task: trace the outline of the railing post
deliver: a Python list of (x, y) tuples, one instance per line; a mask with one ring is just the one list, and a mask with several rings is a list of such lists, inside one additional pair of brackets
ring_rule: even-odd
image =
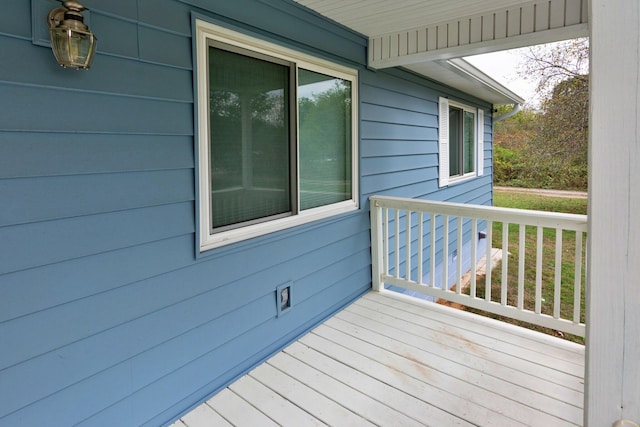
[(372, 268), (372, 289), (378, 292), (384, 287), (381, 279), (383, 272), (383, 255), (382, 251), (383, 245), (383, 238), (382, 209), (379, 204), (375, 199), (371, 198), (370, 203), (371, 238)]

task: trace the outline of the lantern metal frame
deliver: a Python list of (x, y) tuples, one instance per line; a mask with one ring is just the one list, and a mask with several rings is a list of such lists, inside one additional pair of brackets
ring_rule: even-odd
[(89, 69), (96, 51), (97, 38), (95, 36), (84, 22), (83, 11), (88, 9), (79, 2), (74, 0), (62, 1), (62, 6), (52, 9), (47, 16), (47, 21), (50, 32), (51, 47), (57, 61), (62, 67), (78, 69)]

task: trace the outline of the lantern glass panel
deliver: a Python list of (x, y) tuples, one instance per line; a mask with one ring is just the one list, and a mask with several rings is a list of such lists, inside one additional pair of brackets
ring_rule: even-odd
[(78, 30), (59, 28), (55, 28), (51, 30), (51, 41), (55, 57), (62, 66), (76, 68), (88, 68), (95, 52), (95, 38), (92, 33)]

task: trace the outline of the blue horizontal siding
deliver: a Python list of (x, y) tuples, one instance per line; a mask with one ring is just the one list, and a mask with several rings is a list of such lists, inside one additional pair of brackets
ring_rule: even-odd
[(192, 8), (187, 4), (171, 0), (138, 0), (138, 21), (143, 25), (187, 36), (191, 36), (191, 12)]
[[(239, 3), (204, 0), (85, 0), (91, 11), (91, 25), (100, 42), (92, 69), (83, 73), (59, 68), (49, 48), (32, 44), (30, 2), (10, 2), (0, 18), (0, 93), (0, 201), (0, 313), (0, 425), (157, 425), (169, 422), (370, 288), (370, 230), (367, 195), (380, 194), (491, 203), (491, 177), (487, 176), (440, 190), (437, 186), (437, 97), (443, 94), (465, 99), (464, 94), (399, 69), (374, 72), (366, 69), (367, 39), (287, 0), (247, 0)], [(361, 210), (212, 250), (206, 257), (196, 257), (192, 45), (191, 12), (229, 27), (360, 70)], [(276, 317), (275, 288), (291, 281), (294, 306), (286, 316)], [(491, 171), (491, 128), (488, 116), (485, 131), (485, 171)]]
[(128, 172), (153, 171), (175, 169), (193, 169), (194, 165), (193, 140), (192, 136), (172, 135), (139, 135), (131, 134), (125, 135), (97, 134), (30, 132), (0, 132), (0, 178), (17, 178)]
[(0, 293), (4, 296), (0, 300), (0, 323), (16, 318), (43, 311), (50, 308), (114, 289), (152, 277), (166, 274), (175, 270), (189, 266), (193, 263), (193, 235), (184, 235), (178, 237), (161, 240), (121, 249), (64, 261), (10, 274), (6, 274), (0, 277)]
[[(98, 46), (101, 54), (105, 54), (121, 56), (131, 58), (139, 58), (138, 33), (138, 27), (135, 21), (126, 21), (113, 16), (101, 14), (99, 10), (91, 10), (91, 30), (95, 34), (99, 41)], [(101, 66), (103, 55), (100, 55), (98, 60), (93, 67)], [(100, 37), (101, 34), (109, 34), (109, 37)]]
[[(191, 103), (166, 101), (100, 94), (41, 87), (8, 85), (0, 83), (0, 91), (3, 95), (0, 99), (0, 110), (4, 111), (0, 118), (0, 130), (22, 131), (106, 133), (126, 133), (180, 135), (193, 135), (193, 107)], [(76, 120), (67, 120), (72, 117)]]
[[(213, 361), (220, 370), (230, 366), (234, 356), (240, 354), (248, 354), (249, 349), (256, 348), (255, 343), (261, 345), (263, 350), (245, 359), (242, 365), (249, 369), (251, 360), (258, 357), (263, 358), (269, 355), (293, 338), (297, 337), (295, 329), (290, 326), (283, 332), (275, 321), (271, 320), (265, 324), (251, 330), (233, 340), (223, 354), (216, 355), (208, 354), (201, 363), (200, 359), (181, 373), (186, 379), (202, 383), (204, 379), (201, 374), (204, 364), (209, 365)], [(307, 301), (301, 304), (297, 313), (290, 320), (289, 325), (303, 324), (309, 327), (354, 299), (370, 288), (370, 265), (343, 277), (338, 282), (332, 282), (319, 293), (314, 296), (313, 301)], [(145, 389), (134, 398), (134, 402), (153, 400), (153, 390)], [(173, 414), (162, 418), (146, 420), (143, 425), (151, 426), (165, 423), (173, 419)], [(110, 408), (110, 412), (119, 420), (125, 421), (120, 405)], [(270, 343), (268, 337), (276, 333), (286, 332), (285, 339), (275, 343)], [(231, 370), (225, 369), (222, 376), (217, 379), (226, 382), (235, 378), (230, 376)], [(154, 407), (159, 410), (163, 409), (158, 401), (153, 401)], [(95, 422), (100, 423), (103, 418), (100, 413)], [(91, 425), (95, 420), (88, 420), (87, 425)], [(142, 416), (136, 418), (142, 421)], [(312, 322), (305, 321), (310, 318)], [(329, 310), (325, 308), (330, 305)], [(178, 397), (174, 395), (172, 399)], [(175, 409), (171, 412), (175, 414)]]
[(120, 18), (135, 20), (138, 13), (136, 2), (129, 0), (110, 0), (108, 3), (100, 0), (87, 0), (82, 3), (93, 12), (114, 15)]
[[(34, 47), (29, 40), (0, 36), (4, 55), (9, 58), (15, 58), (20, 60), (5, 61), (2, 65), (2, 73), (0, 73), (0, 82), (23, 83), (29, 85), (53, 87), (81, 91), (89, 91), (140, 97), (163, 99), (186, 102), (193, 102), (193, 89), (191, 83), (192, 71), (169, 67), (160, 67), (144, 62), (131, 60), (115, 56), (101, 55), (97, 57), (96, 62), (90, 71), (71, 74), (57, 65), (49, 48)], [(96, 108), (95, 102), (83, 104), (85, 108)], [(59, 94), (58, 102), (66, 97), (66, 94)], [(65, 103), (65, 108), (74, 107)]]
[(424, 154), (434, 154), (433, 148), (428, 146), (438, 144), (434, 141), (424, 142), (425, 141), (402, 140), (387, 140), (373, 139), (364, 140), (363, 138), (361, 145), (360, 154), (362, 158), (393, 156), (406, 156)]
[(407, 170), (419, 169), (424, 170), (430, 167), (437, 166), (437, 155), (431, 154), (416, 154), (409, 156), (393, 156), (370, 158), (363, 159), (361, 163), (361, 172), (363, 176), (367, 176), (384, 173)]
[(384, 106), (368, 103), (363, 103), (360, 110), (361, 116), (367, 120), (382, 123), (391, 123), (423, 127), (425, 126), (432, 127), (437, 126), (437, 117), (426, 113), (403, 110), (389, 106)]
[(437, 139), (437, 129), (424, 126), (410, 126), (402, 124), (388, 123), (372, 122), (363, 120), (361, 124), (361, 137), (364, 139), (395, 139), (427, 141)]
[[(19, 2), (7, 3), (3, 5), (4, 9), (4, 13), (0, 14), (0, 34), (12, 35), (26, 39), (31, 39), (31, 4), (27, 1), (21, 1)], [(4, 68), (5, 62), (2, 63)]]
[[(231, 2), (212, 2), (208, 0), (178, 0), (184, 3), (197, 7), (207, 16), (235, 25), (240, 29), (249, 29), (257, 35), (271, 40), (278, 39), (292, 47), (299, 48), (325, 56), (330, 54), (359, 65), (366, 64), (366, 49), (367, 43), (365, 38), (337, 25), (332, 25), (312, 12), (302, 9), (297, 5), (287, 1), (255, 0), (241, 5)], [(296, 25), (282, 24), (287, 21)]]
[[(375, 194), (387, 190), (396, 189), (413, 184), (420, 184), (427, 186), (428, 182), (437, 178), (437, 171), (433, 168), (425, 170), (419, 169), (406, 171), (406, 170), (390, 173), (364, 176), (360, 179), (364, 194)], [(418, 197), (416, 195), (411, 197)]]
[[(433, 91), (415, 84), (409, 85), (404, 92), (400, 92), (401, 87), (395, 85), (404, 81), (398, 79), (394, 79), (394, 86), (390, 86), (396, 90), (390, 89), (388, 83), (386, 87), (381, 87), (370, 84), (363, 85), (362, 102), (366, 104), (385, 106), (395, 109), (400, 114), (406, 111), (427, 114), (437, 118), (437, 91)], [(377, 84), (382, 84), (378, 80)], [(417, 96), (423, 94), (424, 97)]]
[[(411, 184), (407, 184), (402, 186), (376, 190), (364, 195), (367, 197), (375, 195), (379, 195), (412, 198), (420, 198), (429, 199), (429, 195), (433, 194), (438, 191), (437, 181), (430, 180), (426, 182), (422, 181)], [(370, 207), (367, 203), (367, 209)]]
[(3, 244), (0, 248), (0, 274), (7, 273), (126, 247), (187, 234), (194, 232), (193, 215), (193, 202), (187, 202), (167, 205), (50, 221), (25, 224), (0, 228), (0, 240)]
[(188, 69), (192, 69), (191, 54), (191, 38), (184, 36), (166, 32), (149, 27), (140, 26), (138, 29), (139, 51), (140, 59), (155, 63), (169, 65)]
[[(194, 201), (194, 178), (192, 169), (177, 170), (81, 175), (15, 179), (11, 181), (0, 182), (0, 200), (12, 200), (0, 213), (0, 227), (26, 223), (59, 219), (184, 202)], [(121, 191), (126, 185), (127, 191)], [(47, 209), (42, 209), (43, 204)]]
[[(58, 350), (49, 359), (64, 358), (66, 369), (60, 372), (50, 372), (51, 361), (39, 360), (31, 364), (38, 368), (39, 375), (25, 368), (26, 385), (42, 384), (43, 388), (37, 391), (47, 397), (14, 412), (5, 421), (33, 417), (42, 423), (47, 412), (61, 413), (60, 422), (64, 426), (92, 413), (101, 406), (113, 404), (122, 409), (122, 399), (142, 391), (148, 395), (158, 397), (159, 390), (154, 382), (177, 383), (185, 382), (184, 371), (189, 372), (190, 388), (174, 388), (168, 397), (175, 401), (181, 397), (181, 393), (192, 392), (194, 385), (204, 385), (230, 373), (237, 363), (244, 362), (245, 370), (250, 366), (242, 357), (250, 359), (254, 351), (268, 347), (275, 332), (280, 328), (296, 329), (299, 322), (294, 321), (283, 325), (275, 320), (275, 297), (270, 293), (257, 297), (252, 301), (246, 301), (229, 285), (224, 292), (220, 291), (205, 298), (195, 298), (187, 303), (174, 306), (140, 319), (132, 330), (130, 325), (116, 328), (72, 346)], [(354, 293), (362, 293), (368, 285), (368, 254), (358, 263), (365, 266), (361, 268), (361, 279), (356, 281), (344, 276), (322, 277), (329, 280), (340, 278), (338, 282), (329, 282), (340, 295), (332, 301), (343, 301)], [(325, 309), (326, 303), (320, 294), (312, 298), (296, 302), (297, 310), (286, 315), (303, 319)], [(255, 328), (257, 324), (269, 323), (269, 330), (263, 332), (258, 344), (253, 340), (247, 340), (242, 336)], [(33, 398), (34, 391), (27, 389), (8, 398), (7, 403), (17, 405)], [(75, 383), (79, 374), (87, 374), (94, 370), (97, 363), (110, 367)], [(70, 385), (60, 392), (46, 396), (50, 382), (57, 386), (61, 383)], [(243, 352), (228, 349), (230, 342), (242, 340)], [(83, 391), (101, 390), (98, 402), (92, 395), (76, 396)], [(111, 365), (123, 353), (134, 353), (122, 362)], [(230, 300), (241, 305), (230, 310), (225, 302)], [(186, 328), (181, 334), (164, 341), (167, 335)], [(112, 387), (113, 381), (121, 383), (124, 387)], [(219, 316), (209, 321), (203, 320), (215, 314)], [(134, 411), (128, 415), (145, 414), (140, 411)], [(87, 402), (80, 406), (72, 400)], [(221, 357), (219, 353), (229, 353), (229, 357)], [(353, 271), (353, 266), (346, 266), (345, 270)], [(157, 405), (168, 405), (162, 399)], [(354, 256), (348, 260), (354, 262), (358, 259)], [(145, 350), (135, 354), (141, 347)], [(149, 345), (160, 340), (158, 345)], [(326, 294), (327, 288), (319, 293)]]
[[(355, 265), (362, 269), (369, 265), (370, 259), (367, 247), (352, 250), (353, 255), (343, 259), (334, 256), (327, 259), (325, 267), (310, 274), (305, 270), (316, 258), (331, 253), (344, 253), (345, 246), (357, 246), (358, 236), (291, 261), (269, 271), (256, 273), (210, 291), (195, 294), (175, 304), (148, 297), (165, 289), (176, 289), (177, 283), (192, 283), (195, 276), (207, 277), (208, 267), (203, 265), (195, 269), (183, 269), (158, 280), (150, 280), (109, 293), (110, 298), (96, 297), (59, 307), (57, 312), (23, 319), (21, 327), (31, 326), (33, 338), (42, 341), (39, 346), (55, 347), (58, 343), (52, 343), (36, 325), (46, 324), (46, 317), (59, 319), (56, 328), (63, 328), (70, 343), (33, 358), (0, 376), (0, 380), (12, 382), (20, 380), (23, 384), (2, 399), (4, 408), (16, 410), (49, 395), (62, 385), (70, 386), (101, 371), (96, 367), (115, 366), (153, 348), (159, 358), (162, 353), (171, 354), (172, 362), (180, 366), (198, 358), (200, 353), (224, 344), (225, 340), (219, 333), (209, 335), (209, 340), (200, 332), (194, 333), (194, 325), (215, 325), (233, 330), (226, 325), (226, 317), (235, 315), (246, 303), (245, 292), (256, 299), (268, 298), (270, 308), (265, 321), (275, 314), (275, 300), (271, 283), (278, 283), (300, 276), (294, 283), (297, 307), (318, 293), (317, 280), (331, 283), (350, 274)], [(104, 313), (98, 318), (92, 318), (85, 324), (76, 324), (72, 313), (83, 312), (76, 307), (81, 304), (90, 309), (98, 310), (101, 304), (111, 305), (110, 299), (123, 302), (149, 299), (143, 304), (130, 305), (116, 313)], [(66, 368), (50, 372), (49, 367), (59, 358), (64, 358)], [(184, 341), (189, 341), (190, 352), (180, 352)], [(39, 389), (34, 392), (32, 384), (39, 384)], [(90, 334), (97, 329), (103, 330), (97, 334)], [(77, 340), (88, 333), (90, 337)], [(243, 288), (243, 293), (238, 292), (236, 288)], [(169, 348), (172, 342), (178, 347)], [(104, 347), (111, 349), (105, 353)], [(134, 323), (128, 319), (137, 319)]]
[[(248, 361), (269, 354), (262, 351), (256, 354), (250, 353), (253, 348), (263, 348), (272, 353), (276, 348), (269, 340), (275, 331), (290, 332), (289, 327), (283, 326), (286, 330), (280, 330), (272, 319), (236, 336), (218, 351), (210, 352), (193, 362), (180, 368), (173, 373), (176, 379), (165, 377), (157, 381), (154, 388), (145, 388), (137, 390), (124, 401), (117, 402), (103, 412), (85, 421), (82, 425), (92, 425), (110, 423), (113, 419), (117, 424), (130, 422), (151, 425), (165, 424), (174, 418), (175, 408), (164, 418), (157, 417), (155, 421), (146, 419), (144, 415), (138, 411), (127, 416), (125, 410), (131, 406), (151, 406), (154, 411), (166, 410), (166, 406), (157, 399), (158, 393), (157, 389), (166, 390), (161, 397), (175, 401), (183, 396), (173, 391), (176, 385), (181, 391), (198, 384), (206, 389), (210, 387), (209, 379), (221, 374), (215, 378), (216, 383), (225, 383), (234, 378), (230, 373), (237, 363), (249, 367)], [(314, 297), (316, 304), (310, 303), (301, 304), (298, 316), (292, 317), (290, 324), (298, 324), (310, 317), (320, 319), (328, 313), (322, 309), (327, 304), (334, 301), (346, 302), (361, 294), (369, 284), (370, 272), (365, 269), (324, 289), (322, 293)], [(240, 327), (246, 326), (242, 319), (254, 315), (257, 305), (251, 304), (238, 312)], [(267, 319), (268, 313), (261, 311), (257, 315)], [(201, 374), (204, 370), (211, 373), (207, 378)], [(221, 326), (220, 331), (226, 331), (225, 326)], [(226, 321), (231, 322), (237, 320), (233, 318)], [(226, 336), (232, 336), (227, 331)]]
[[(353, 250), (362, 250), (362, 245), (367, 244), (362, 231), (358, 242), (348, 239), (324, 246), (301, 257), (288, 257), (287, 261), (275, 260), (266, 264), (267, 268), (256, 271), (251, 267), (243, 266), (240, 257), (228, 257), (211, 263), (203, 262), (186, 269), (182, 269), (113, 289), (112, 291), (91, 296), (0, 324), (0, 333), (6, 336), (5, 345), (11, 345), (12, 351), (0, 355), (0, 370), (26, 360), (79, 340), (84, 336), (90, 336), (173, 304), (196, 297), (202, 302), (207, 292), (221, 286), (235, 286), (243, 288), (243, 292), (235, 292), (240, 300), (247, 297), (245, 291), (251, 296), (256, 295), (256, 287), (263, 288), (258, 294), (273, 292), (278, 284), (301, 277), (314, 271), (314, 268), (327, 268)], [(47, 328), (42, 329), (38, 325), (47, 325), (61, 329), (59, 334), (50, 334)], [(219, 301), (228, 309), (238, 308), (233, 302), (227, 298)], [(80, 322), (76, 317), (82, 313), (94, 313), (92, 317)], [(214, 305), (211, 311), (203, 315), (210, 316), (220, 312), (221, 308)], [(105, 306), (119, 307), (118, 311), (104, 311), (99, 309)], [(28, 331), (33, 340), (24, 340), (22, 334)], [(206, 279), (212, 276), (216, 279), (213, 285)], [(244, 282), (251, 276), (250, 286)], [(126, 301), (136, 301), (136, 304), (127, 304)], [(277, 255), (282, 257), (286, 254), (282, 252)], [(181, 282), (181, 287), (176, 289)]]

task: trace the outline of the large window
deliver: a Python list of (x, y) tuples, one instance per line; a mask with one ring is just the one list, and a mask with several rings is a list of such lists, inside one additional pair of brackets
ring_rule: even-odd
[(483, 111), (457, 102), (451, 101), (446, 98), (440, 98), (439, 103), (439, 174), (440, 186), (478, 176), (483, 174), (483, 163), (484, 149), (483, 145), (484, 121)]
[(340, 66), (197, 20), (197, 52), (200, 249), (204, 250), (355, 209), (357, 205), (356, 166), (357, 162), (356, 105), (357, 74), (355, 70)]

